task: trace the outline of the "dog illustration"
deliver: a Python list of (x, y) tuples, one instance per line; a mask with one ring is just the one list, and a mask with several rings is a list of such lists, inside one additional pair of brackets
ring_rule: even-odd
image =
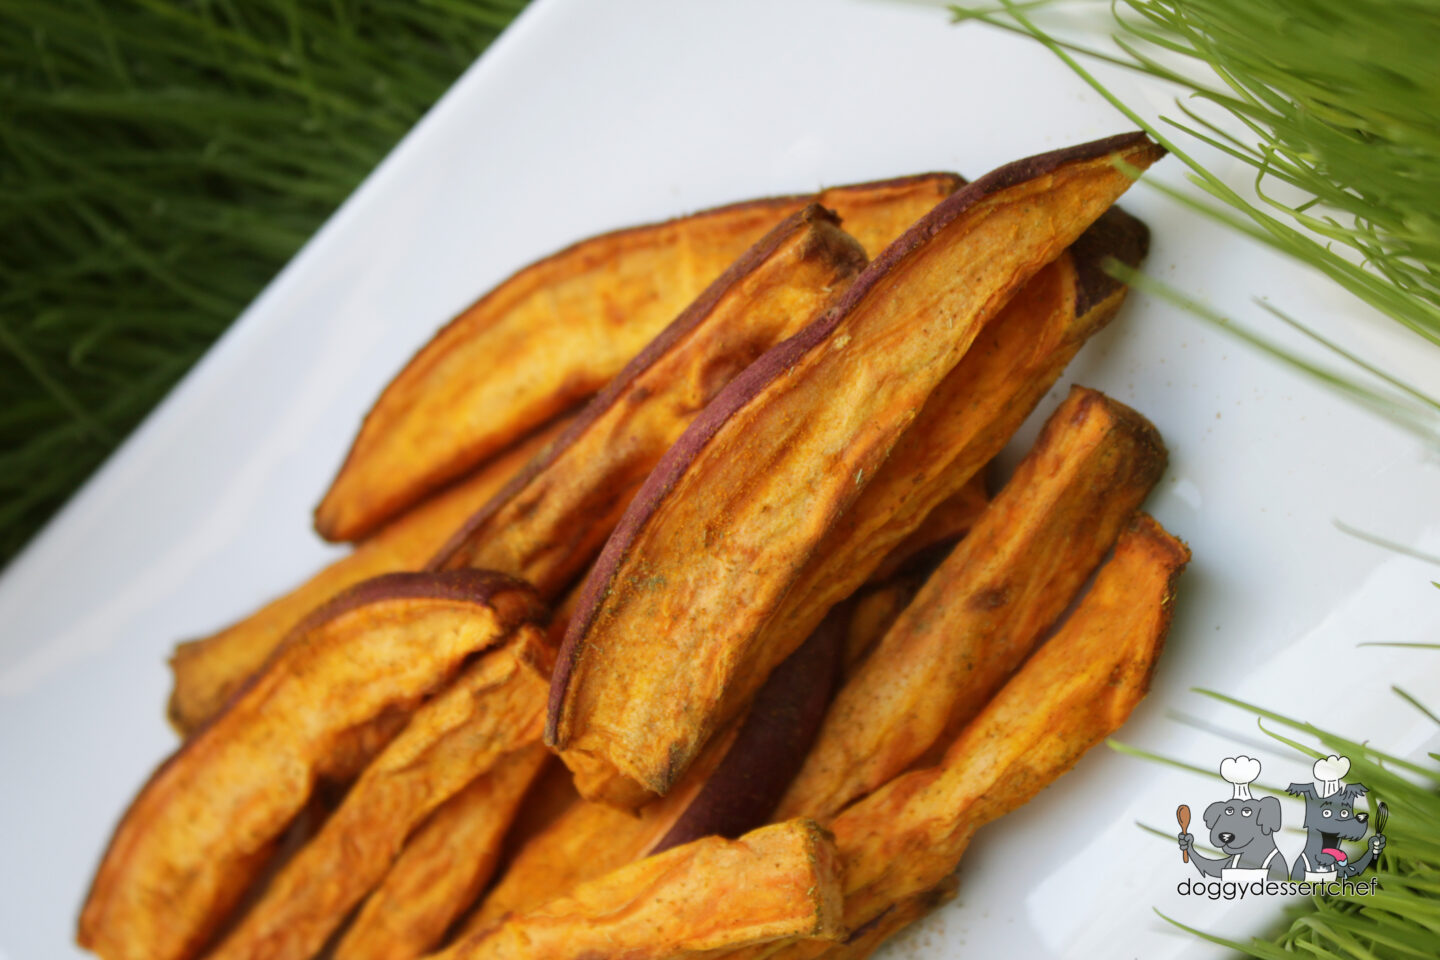
[(1305, 847), (1294, 864), (1290, 879), (1315, 883), (1355, 877), (1376, 862), (1386, 843), (1384, 835), (1376, 832), (1361, 856), (1352, 863), (1338, 845), (1341, 839), (1354, 841), (1363, 839), (1368, 829), (1368, 813), (1354, 811), (1354, 802), (1368, 793), (1365, 785), (1341, 783), (1351, 766), (1348, 758), (1333, 755), (1318, 760), (1313, 767), (1314, 783), (1291, 783), (1287, 792), (1305, 800), (1304, 826), (1307, 832)]
[(1230, 800), (1217, 800), (1205, 808), (1203, 820), (1210, 833), (1210, 841), (1226, 855), (1215, 860), (1194, 852), (1194, 836), (1186, 831), (1179, 834), (1179, 844), (1201, 875), (1249, 884), (1257, 880), (1284, 880), (1287, 875), (1287, 861), (1279, 851), (1274, 838), (1282, 824), (1282, 808), (1279, 800), (1272, 796), (1255, 799), (1248, 786), (1260, 775), (1261, 763), (1252, 757), (1241, 756), (1222, 760), (1219, 773), (1233, 786)]

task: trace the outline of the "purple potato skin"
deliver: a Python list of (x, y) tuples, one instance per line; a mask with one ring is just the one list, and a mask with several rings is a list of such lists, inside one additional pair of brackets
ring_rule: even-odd
[(845, 631), (849, 616), (849, 604), (838, 606), (803, 644), (772, 672), (758, 693), (729, 750), (694, 799), (666, 833), (649, 852), (653, 854), (712, 834), (734, 839), (767, 821), (806, 757), (838, 684)]
[(1075, 310), (1076, 316), (1083, 316), (1125, 285), (1106, 270), (1105, 261), (1111, 258), (1131, 268), (1138, 268), (1148, 254), (1150, 236), (1148, 226), (1116, 205), (1112, 206), (1069, 247), (1076, 273), (1077, 292)]
[(586, 578), (577, 607), (560, 648), (551, 687), (545, 737), (548, 745), (562, 750), (560, 727), (570, 686), (587, 636), (609, 593), (613, 581), (636, 539), (671, 489), (726, 421), (809, 352), (825, 344), (841, 322), (891, 270), (906, 260), (910, 254), (982, 200), (1009, 187), (1053, 171), (1066, 163), (1081, 162), (1150, 142), (1145, 134), (1137, 131), (1066, 148), (1007, 164), (968, 184), (946, 198), (873, 260), (833, 308), (789, 339), (772, 348), (727, 385), (700, 414), (660, 461), (632, 502)]
[(379, 575), (345, 589), (307, 615), (293, 627), (261, 666), (242, 684), (238, 686), (223, 709), (188, 736), (181, 752), (228, 710), (229, 705), (242, 698), (292, 643), (331, 620), (370, 604), (394, 600), (445, 600), (485, 606), (506, 592), (515, 593), (532, 609), (527, 621), (538, 623), (545, 621), (548, 612), (531, 586), (522, 580), (492, 570), (460, 569), (446, 571), (398, 572)]
[[(467, 547), (478, 537), (484, 537), (490, 520), (539, 476), (550, 468), (615, 404), (624, 401), (631, 384), (709, 317), (723, 298), (769, 259), (787, 241), (816, 223), (839, 224), (839, 217), (813, 202), (780, 222), (736, 260), (638, 354), (590, 401), (565, 430), (469, 519), (442, 547), (426, 566), (427, 571), (453, 568), (467, 561)], [(857, 249), (858, 262), (863, 265), (863, 252)]]

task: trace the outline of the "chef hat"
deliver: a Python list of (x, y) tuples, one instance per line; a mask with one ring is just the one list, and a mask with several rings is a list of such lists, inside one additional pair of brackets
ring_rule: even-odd
[(1316, 761), (1313, 768), (1316, 790), (1317, 794), (1322, 798), (1331, 796), (1340, 791), (1341, 781), (1350, 769), (1350, 761), (1346, 757), (1332, 755)]
[(1242, 755), (1236, 757), (1223, 759), (1220, 765), (1220, 775), (1231, 784), (1233, 789), (1231, 800), (1248, 800), (1253, 799), (1248, 786), (1259, 777), (1261, 770), (1260, 760)]

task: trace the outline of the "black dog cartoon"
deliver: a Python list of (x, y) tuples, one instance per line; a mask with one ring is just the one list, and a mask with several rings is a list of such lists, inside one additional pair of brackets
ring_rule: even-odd
[(1314, 783), (1291, 783), (1288, 793), (1305, 799), (1305, 826), (1307, 835), (1304, 849), (1294, 864), (1291, 879), (1315, 883), (1357, 876), (1377, 860), (1387, 841), (1379, 831), (1372, 837), (1364, 854), (1352, 863), (1338, 845), (1341, 839), (1356, 841), (1364, 838), (1368, 828), (1368, 813), (1354, 811), (1354, 802), (1368, 792), (1363, 784), (1342, 784), (1342, 779), (1349, 772), (1350, 762), (1347, 758), (1333, 755), (1318, 760), (1313, 767)]
[(1287, 862), (1276, 846), (1275, 835), (1281, 827), (1282, 811), (1280, 801), (1274, 797), (1253, 798), (1248, 787), (1260, 774), (1261, 762), (1248, 756), (1239, 756), (1221, 761), (1220, 773), (1232, 786), (1232, 798), (1211, 803), (1205, 810), (1203, 820), (1210, 833), (1211, 842), (1228, 856), (1213, 859), (1194, 853), (1194, 835), (1183, 831), (1179, 836), (1179, 845), (1202, 875), (1248, 884), (1257, 880), (1283, 881), (1287, 875)]

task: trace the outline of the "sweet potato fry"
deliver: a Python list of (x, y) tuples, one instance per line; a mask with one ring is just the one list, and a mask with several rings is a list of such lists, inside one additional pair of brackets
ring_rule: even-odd
[(350, 911), (385, 875), (410, 832), (437, 807), (512, 752), (540, 741), (550, 653), (541, 628), (526, 624), (505, 647), (488, 652), (464, 670), (448, 688), (417, 710), (406, 728), (362, 774), (316, 838), (289, 863), (232, 932), (209, 955), (214, 960), (302, 960), (315, 954)]
[(842, 677), (848, 679), (864, 660), (914, 597), (923, 583), (925, 577), (919, 573), (907, 572), (857, 594), (851, 602), (851, 615), (846, 634), (844, 652), (842, 659)]
[(492, 927), (509, 917), (529, 913), (553, 899), (572, 891), (579, 885), (641, 858), (685, 811), (728, 750), (735, 728), (717, 734), (683, 779), (670, 794), (631, 812), (606, 804), (580, 799), (527, 840), (463, 927), (466, 935)]
[(708, 406), (648, 477), (587, 580), (579, 608), (569, 627), (553, 681), (547, 740), (573, 766), (608, 766), (615, 789), (592, 789), (591, 796), (622, 796), (636, 785), (661, 795), (670, 789), (720, 722), (744, 707), (773, 666), (790, 653), (797, 641), (778, 631), (755, 643), (831, 527), (885, 463), (896, 441), (931, 394), (960, 361), (982, 326), (1001, 309), (1017, 288), (1063, 252), (1131, 183), (1116, 162), (1144, 169), (1161, 154), (1143, 135), (1127, 135), (1018, 162), (995, 171), (944, 200), (865, 269), (834, 309), (753, 364)]
[(834, 920), (839, 911), (839, 879), (833, 849), (825, 833), (809, 821), (792, 821), (758, 829), (737, 840), (709, 836), (641, 860), (591, 881), (533, 911), (464, 938), (435, 957), (445, 960), (483, 960), (594, 957), (621, 957), (631, 960), (693, 957), (702, 952), (799, 937), (834, 939), (841, 933)]
[[(838, 601), (847, 596), (891, 556), (912, 531), (923, 528), (929, 513), (977, 474), (998, 453), (1090, 335), (1102, 328), (1124, 300), (1126, 288), (1109, 277), (1102, 265), (1107, 256), (1138, 266), (1149, 244), (1145, 225), (1114, 207), (1093, 224), (1067, 252), (1033, 278), (981, 332), (970, 352), (940, 385), (893, 448), (889, 459), (825, 536), (764, 633), (809, 629)], [(770, 644), (764, 635), (756, 642)]]
[(807, 640), (773, 671), (752, 702), (730, 748), (694, 799), (650, 851), (659, 852), (710, 834), (734, 838), (769, 819), (788, 784), (805, 760), (829, 706), (839, 672), (841, 650), (849, 611), (835, 610)]
[(959, 883), (952, 874), (933, 889), (891, 905), (881, 914), (860, 928), (850, 933), (843, 942), (832, 944), (819, 955), (826, 960), (865, 960), (892, 936), (911, 924), (918, 921), (954, 897)]
[(1052, 416), (1012, 478), (954, 552), (938, 568), (836, 698), (813, 749), (777, 811), (777, 817), (808, 816), (823, 820), (894, 778), (938, 744), (949, 743), (995, 693), (1072, 600), (1165, 468), (1166, 452), (1155, 428), (1137, 413), (1095, 391), (1076, 386)]
[(247, 678), (264, 663), (281, 640), (304, 616), (347, 587), (385, 573), (419, 570), (456, 529), (564, 429), (564, 419), (529, 437), (478, 469), (475, 473), (396, 518), (346, 556), (330, 564), (293, 591), (274, 600), (241, 621), (211, 636), (179, 644), (169, 662), (175, 679), (167, 713), (180, 734), (188, 736), (218, 713)]
[(675, 789), (632, 814), (605, 804), (584, 802), (574, 805), (526, 844), (465, 927), (471, 933), (511, 915), (526, 912), (588, 880), (644, 856), (711, 834), (734, 838), (768, 821), (793, 772), (800, 767), (823, 717), (836, 682), (845, 623), (839, 614), (830, 618), (768, 678), (743, 722), (715, 737)]
[(473, 567), (499, 570), (531, 581), (543, 597), (550, 598), (588, 568), (633, 496), (663, 454), (721, 388), (762, 353), (800, 328), (837, 300), (866, 262), (861, 246), (836, 224), (834, 216), (814, 203), (787, 218), (735, 262), (613, 379), (571, 424), (563, 436), (472, 517), (431, 563), (431, 568)]
[(577, 243), (514, 274), (442, 328), (385, 389), (363, 422), (350, 452), (315, 514), (316, 529), (329, 540), (356, 540), (437, 487), (461, 475), (555, 415), (598, 390), (738, 256), (783, 219), (814, 201), (839, 213), (847, 229), (873, 256), (953, 189), (960, 178), (942, 173), (830, 189), (820, 193), (739, 203), (662, 223), (617, 231)]
[[(838, 814), (830, 823), (842, 865), (845, 928), (861, 934), (885, 923), (884, 916), (946, 883), (977, 829), (1022, 805), (1072, 767), (1085, 752), (1121, 726), (1146, 692), (1170, 625), (1176, 582), (1189, 559), (1189, 550), (1143, 512), (1134, 517), (1089, 591), (1055, 635), (1044, 644), (951, 744), (938, 765), (907, 772)], [(724, 960), (811, 960), (835, 949), (833, 944), (803, 941), (727, 952)]]
[(953, 544), (965, 536), (985, 510), (989, 499), (983, 471), (974, 475), (955, 493), (938, 503), (915, 529), (895, 546), (870, 576), (869, 583), (883, 583), (896, 576), (918, 557), (927, 555), (935, 548)]
[(519, 805), (551, 754), (538, 742), (511, 753), (435, 810), (428, 820), (410, 836), (379, 886), (370, 895), (333, 952), (336, 960), (413, 960), (438, 945), (453, 921), (471, 904), (489, 881), (498, 862), (504, 838)]
[[(1030, 800), (1123, 723), (1146, 692), (1171, 619), (1176, 581), (1189, 558), (1189, 550), (1146, 514), (1136, 515), (1090, 590), (1057, 633), (1037, 651), (947, 749), (939, 765), (906, 773), (840, 813), (831, 823), (843, 866), (846, 929), (861, 930), (891, 907), (934, 888), (954, 870), (977, 829)], [(797, 943), (778, 950), (741, 951), (727, 957), (750, 960), (767, 955), (795, 960), (819, 956), (830, 948), (825, 944)]]
[(201, 948), (269, 857), (274, 842), (308, 799), (317, 772), (346, 731), (369, 722), (389, 708), (413, 704), (451, 678), (465, 657), (495, 644), (527, 621), (543, 618), (544, 611), (529, 588), (504, 576), (475, 571), (454, 571), (441, 574), (392, 574), (361, 583), (310, 616), (214, 722), (192, 738), (153, 775), (122, 820), (99, 867), (79, 922), (79, 943), (109, 960), (182, 960)]

